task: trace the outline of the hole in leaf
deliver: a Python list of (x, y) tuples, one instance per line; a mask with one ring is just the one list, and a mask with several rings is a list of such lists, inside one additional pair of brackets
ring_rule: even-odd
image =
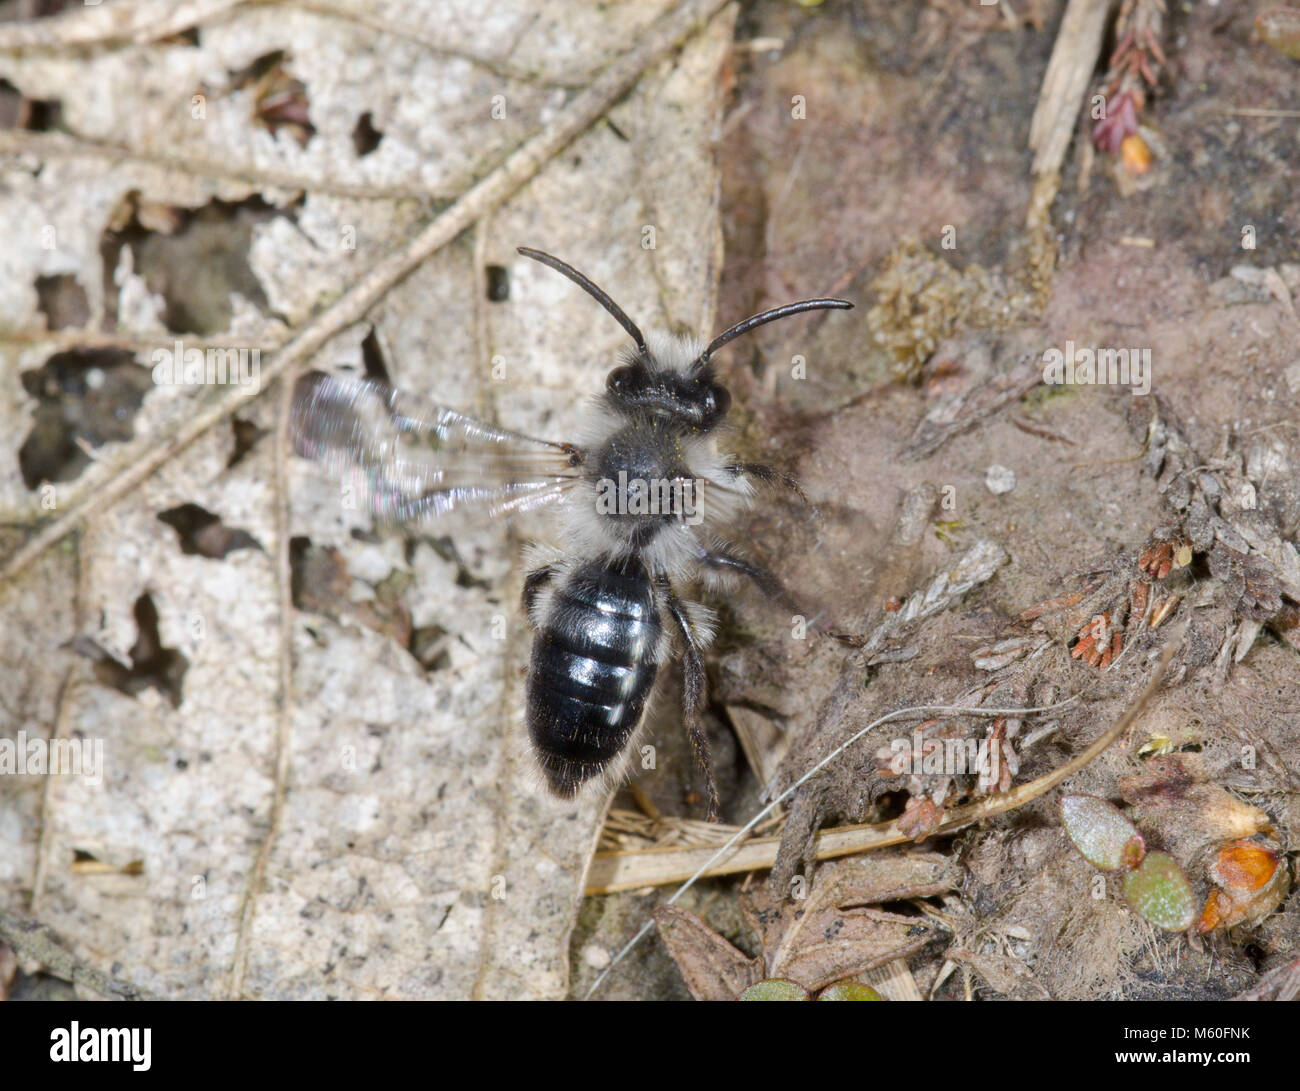
[(132, 246), (135, 272), (143, 276), (150, 291), (164, 298), (164, 322), (171, 332), (206, 335), (228, 330), (232, 315), (231, 294), (237, 293), (263, 309), (270, 306), (247, 260), (255, 228), (280, 213), (257, 196), (235, 204), (215, 200), (196, 210), (148, 204), (135, 197), (116, 212), (101, 243), (107, 309), (110, 314), (117, 313), (116, 271), (123, 246)]
[(39, 400), (31, 430), (19, 451), (19, 467), (28, 490), (37, 488), (43, 481), (63, 482), (75, 479), (90, 460), (89, 450), (108, 442), (129, 440), (133, 433), (133, 418), (151, 384), (150, 371), (135, 364), (131, 353), (118, 349), (76, 349), (53, 354), (42, 367), (23, 373), (20, 379), (26, 391)]
[(47, 330), (57, 330), (70, 328), (83, 329), (89, 320), (89, 307), (86, 294), (74, 275), (39, 276), (35, 283), (39, 307), (46, 317)]
[(375, 327), (372, 326), (361, 346), (363, 360), (366, 376), (371, 379), (390, 385), (391, 382)]
[(185, 45), (197, 48), (201, 46), (200, 29), (196, 26), (180, 31), (164, 39), (159, 39), (161, 43)]
[(309, 104), (305, 85), (286, 69), (287, 57), (284, 51), (278, 50), (260, 56), (244, 69), (231, 73), (231, 84), (233, 88), (250, 90), (253, 102), (252, 111), (254, 119), (275, 134), (285, 129), (302, 147), (307, 144), (316, 131), (309, 118)]
[[(307, 537), (296, 537), (290, 540), (291, 592), (295, 609), (317, 613), (343, 624), (358, 624), (389, 637), (404, 648), (411, 650), (412, 634), (410, 612), (400, 598), (410, 578), (398, 573), (374, 585), (374, 597), (357, 602), (352, 594), (354, 581), (343, 555), (334, 547), (314, 545)], [(430, 653), (436, 658), (437, 648)]]
[[(7, 20), (12, 19), (19, 22), (23, 19), (34, 20), (56, 15), (68, 9), (73, 0), (27, 0), (26, 4), (21, 2), (14, 5), (0, 4), (0, 16)], [(6, 6), (17, 8), (13, 11), (5, 11)]]
[(47, 131), (57, 128), (61, 122), (61, 102), (57, 100), (39, 100), (28, 98), (16, 87), (4, 79), (0, 79), (0, 129), (16, 129), (30, 131)]
[(412, 630), (409, 649), (412, 655), (426, 671), (430, 672), (444, 669), (450, 666), (451, 662), (448, 647), (451, 636), (442, 626), (434, 625)]
[(509, 284), (508, 271), (505, 267), (498, 265), (488, 265), (486, 269), (487, 279), (487, 299), (491, 302), (503, 302), (509, 299)]
[(352, 141), (358, 158), (363, 158), (373, 152), (382, 141), (384, 134), (374, 127), (372, 113), (366, 112), (360, 116), (352, 133)]
[(233, 551), (251, 548), (261, 550), (262, 546), (254, 537), (242, 529), (227, 527), (217, 515), (193, 503), (187, 503), (160, 513), (158, 519), (175, 529), (179, 538), (182, 552), (188, 555), (197, 555), (213, 559), (222, 559)]
[(291, 596), (294, 607), (299, 610), (316, 611), (323, 593), (317, 589), (321, 586), (342, 588), (344, 578), (350, 583), (341, 555), (335, 550), (325, 550), (314, 546), (309, 537), (296, 535), (290, 541)]
[(252, 448), (268, 431), (249, 421), (236, 417), (232, 417), (231, 424), (234, 437), (233, 447), (227, 463), (227, 469), (234, 467), (249, 453)]
[(189, 665), (187, 658), (176, 649), (164, 647), (159, 636), (157, 608), (147, 591), (136, 600), (133, 610), (138, 632), (137, 640), (129, 651), (131, 666), (127, 667), (89, 638), (79, 638), (75, 643), (77, 652), (95, 660), (94, 673), (100, 682), (129, 696), (134, 696), (151, 686), (168, 698), (173, 707), (180, 707), (183, 677)]

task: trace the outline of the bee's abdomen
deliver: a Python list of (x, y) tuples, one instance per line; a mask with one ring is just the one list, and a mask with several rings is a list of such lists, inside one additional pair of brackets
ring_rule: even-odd
[(556, 589), (533, 645), (527, 689), (528, 728), (541, 766), (554, 792), (571, 798), (582, 783), (599, 774), (620, 754), (641, 718), (657, 669), (654, 656), (662, 631), (649, 574), (638, 560), (611, 566), (600, 560), (576, 568)]

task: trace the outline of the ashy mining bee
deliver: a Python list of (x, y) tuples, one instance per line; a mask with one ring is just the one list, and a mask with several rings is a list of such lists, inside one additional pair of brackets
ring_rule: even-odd
[(427, 520), (464, 507), (501, 517), (549, 505), (558, 515), (563, 549), (529, 545), (522, 606), (535, 631), (526, 689), (526, 719), (537, 763), (554, 794), (572, 799), (583, 785), (616, 783), (660, 668), (677, 645), (684, 670), (684, 725), (706, 781), (710, 817), (717, 817), (718, 797), (700, 712), (707, 678), (701, 652), (711, 640), (715, 617), (708, 607), (681, 597), (676, 586), (695, 577), (709, 583), (739, 573), (779, 599), (783, 593), (776, 578), (736, 553), (718, 534), (753, 496), (755, 483), (798, 485), (764, 465), (737, 462), (719, 450), (717, 441), (731, 398), (715, 376), (711, 358), (720, 347), (760, 325), (805, 311), (852, 306), (842, 299), (810, 299), (767, 310), (731, 327), (708, 343), (662, 334), (646, 337), (610, 297), (575, 268), (546, 253), (521, 247), (518, 252), (563, 274), (599, 302), (633, 339), (592, 405), (591, 419), (580, 442), (554, 442), (507, 431), (371, 381), (309, 376), (295, 393), (292, 424), (299, 453), (321, 460), (362, 485), (378, 518), (399, 521)]

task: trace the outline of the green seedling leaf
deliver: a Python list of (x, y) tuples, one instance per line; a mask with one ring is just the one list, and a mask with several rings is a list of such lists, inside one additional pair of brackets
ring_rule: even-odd
[(1099, 869), (1131, 871), (1141, 864), (1146, 853), (1145, 842), (1135, 826), (1111, 803), (1091, 795), (1077, 794), (1062, 797), (1059, 806), (1063, 824), (1069, 837), (1082, 856)]
[(1126, 875), (1123, 882), (1124, 895), (1130, 907), (1154, 925), (1171, 932), (1185, 931), (1197, 919), (1197, 906), (1189, 881), (1181, 866), (1168, 854), (1156, 851), (1147, 854), (1140, 867)]
[(806, 1001), (810, 999), (808, 992), (801, 986), (794, 982), (782, 979), (767, 979), (759, 982), (747, 988), (740, 995), (739, 999), (743, 1001), (757, 1000), (762, 1001)]
[(878, 992), (869, 986), (849, 981), (835, 983), (822, 991), (818, 997), (818, 1001), (882, 1001), (883, 999)]

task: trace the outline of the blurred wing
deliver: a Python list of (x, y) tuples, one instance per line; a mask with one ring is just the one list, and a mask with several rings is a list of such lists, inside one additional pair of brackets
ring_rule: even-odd
[(336, 476), (359, 487), (377, 519), (406, 523), (435, 519), (454, 511), (495, 517), (512, 515), (558, 501), (579, 480), (582, 457), (578, 448), (507, 431), (373, 381), (340, 379), (313, 373), (301, 379), (294, 393), (291, 424), (297, 452), (323, 464)]

